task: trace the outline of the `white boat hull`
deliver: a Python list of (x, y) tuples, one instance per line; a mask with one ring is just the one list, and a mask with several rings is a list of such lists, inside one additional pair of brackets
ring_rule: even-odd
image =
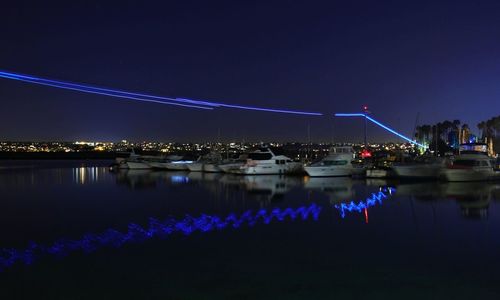
[(203, 171), (213, 173), (218, 173), (222, 172), (222, 170), (217, 164), (213, 164), (210, 163), (206, 164), (205, 164), (203, 168)]
[(150, 162), (148, 163), (152, 168), (157, 169), (167, 169), (167, 163), (163, 162)]
[(317, 166), (311, 167), (304, 167), (305, 170), (310, 177), (330, 177), (351, 176), (352, 174), (352, 168), (343, 168), (328, 166)]
[(444, 180), (452, 182), (479, 181), (486, 181), (492, 179), (494, 175), (493, 171), (488, 169), (482, 170), (458, 169), (446, 169), (442, 172), (442, 176)]
[(133, 170), (136, 169), (150, 169), (152, 168), (148, 163), (144, 162), (137, 162), (127, 161), (128, 170), (129, 169)]
[(167, 169), (172, 170), (189, 170), (187, 164), (185, 163), (167, 163), (166, 166)]
[(118, 164), (118, 169), (129, 169), (129, 167), (126, 161), (125, 160), (121, 160)]
[(187, 164), (186, 167), (190, 170), (188, 171), (195, 172), (199, 172), (203, 171), (204, 167), (204, 164), (199, 162), (195, 163)]
[(230, 164), (224, 164), (218, 165), (218, 169), (219, 168), (225, 173), (231, 173), (231, 171), (239, 169), (243, 164), (244, 163), (232, 163)]
[(234, 174), (245, 175), (272, 175), (287, 174), (291, 173), (296, 172), (302, 168), (301, 164), (296, 163), (292, 163), (281, 165), (273, 164), (258, 164), (254, 166), (243, 165), (240, 168), (228, 170), (228, 173)]
[(369, 178), (386, 178), (389, 176), (389, 172), (387, 170), (377, 169), (369, 169), (367, 170), (366, 171), (366, 177)]
[(440, 167), (436, 166), (393, 166), (393, 169), (397, 177), (408, 178), (437, 178), (440, 173)]

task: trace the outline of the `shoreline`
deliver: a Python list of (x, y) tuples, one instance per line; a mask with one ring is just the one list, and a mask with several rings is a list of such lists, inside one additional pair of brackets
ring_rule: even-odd
[(115, 152), (0, 152), (0, 160), (113, 160), (117, 157), (124, 156)]

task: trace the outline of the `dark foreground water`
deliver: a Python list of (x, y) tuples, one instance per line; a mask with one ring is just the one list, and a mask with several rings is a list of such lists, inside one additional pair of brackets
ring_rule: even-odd
[(135, 171), (110, 173), (107, 169), (108, 162), (71, 162), (66, 161), (22, 162), (0, 161), (0, 299), (499, 299), (500, 292), (500, 185), (496, 183), (387, 182), (382, 180), (353, 180), (345, 178), (314, 178), (267, 176), (238, 177), (216, 174)]

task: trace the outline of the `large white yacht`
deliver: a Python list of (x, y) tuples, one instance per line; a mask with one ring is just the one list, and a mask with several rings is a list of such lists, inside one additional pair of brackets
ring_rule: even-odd
[(222, 172), (227, 173), (231, 173), (232, 169), (233, 170), (239, 169), (242, 166), (247, 162), (248, 154), (243, 154), (238, 157), (239, 158), (233, 159), (224, 160), (219, 164), (217, 164), (217, 168), (221, 170)]
[(249, 153), (246, 162), (242, 165), (238, 167), (228, 168), (227, 173), (246, 175), (282, 174), (293, 173), (302, 171), (303, 166), (300, 162), (295, 162), (291, 159), (283, 155), (276, 155), (268, 148), (266, 149), (262, 149)]
[(460, 154), (443, 169), (441, 175), (447, 181), (484, 181), (492, 179), (495, 175), (493, 159), (487, 155), (486, 145), (478, 144), (470, 144), (466, 145), (461, 145), (460, 150)]
[(352, 147), (342, 146), (344, 147), (332, 147), (328, 155), (319, 161), (304, 167), (305, 170), (309, 176), (314, 177), (344, 176), (351, 176), (353, 173), (353, 166), (351, 162), (354, 158), (354, 152)]

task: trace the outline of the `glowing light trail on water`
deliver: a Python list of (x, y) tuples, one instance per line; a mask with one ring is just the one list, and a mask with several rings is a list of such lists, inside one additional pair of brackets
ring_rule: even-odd
[(342, 218), (345, 218), (346, 212), (350, 212), (354, 211), (360, 213), (364, 212), (364, 210), (366, 214), (366, 209), (373, 206), (377, 204), (382, 204), (383, 200), (396, 191), (395, 188), (389, 187), (383, 188), (377, 193), (373, 193), (370, 197), (363, 201), (356, 203), (353, 200), (349, 203), (343, 203), (334, 205), (335, 208), (339, 210)]
[[(60, 239), (49, 245), (43, 245), (31, 242), (26, 249), (20, 249), (6, 248), (0, 249), (0, 271), (17, 263), (31, 264), (37, 259), (44, 256), (54, 256), (63, 257), (75, 252), (90, 253), (104, 247), (113, 247), (117, 248), (129, 243), (140, 242), (154, 238), (165, 238), (175, 234), (190, 235), (196, 232), (206, 232), (228, 228), (236, 229), (245, 226), (253, 226), (257, 224), (269, 224), (274, 221), (282, 222), (286, 220), (294, 221), (298, 219), (305, 220), (311, 219), (317, 221), (322, 210), (321, 206), (313, 204), (296, 208), (276, 208), (269, 210), (261, 209), (256, 212), (249, 210), (239, 215), (232, 213), (224, 218), (216, 216), (203, 214), (198, 217), (187, 216), (181, 220), (170, 218), (162, 221), (154, 218), (149, 219), (149, 226), (145, 227), (132, 223), (128, 225), (128, 229), (125, 233), (114, 229), (109, 229), (99, 234), (86, 234), (78, 240)], [(382, 187), (379, 192), (373, 194), (364, 201), (345, 203), (332, 206), (340, 211), (341, 218), (345, 218), (347, 212), (367, 213), (368, 208), (377, 204), (382, 204), (383, 200), (387, 198), (397, 190), (391, 187)]]
[(19, 262), (30, 265), (38, 258), (45, 255), (64, 256), (76, 251), (81, 251), (85, 253), (89, 253), (103, 247), (107, 247), (111, 246), (117, 248), (129, 243), (140, 242), (153, 238), (165, 238), (173, 234), (177, 233), (185, 235), (189, 235), (195, 232), (206, 232), (216, 230), (221, 230), (229, 227), (238, 228), (244, 225), (252, 226), (258, 223), (268, 224), (274, 221), (294, 220), (299, 219), (306, 220), (312, 217), (313, 220), (317, 220), (321, 211), (321, 207), (313, 203), (308, 206), (281, 209), (277, 208), (271, 210), (261, 209), (255, 213), (251, 211), (247, 211), (239, 216), (233, 213), (224, 218), (204, 214), (199, 217), (186, 216), (184, 219), (178, 220), (171, 218), (162, 221), (155, 219), (150, 219), (149, 226), (145, 228), (133, 223), (128, 225), (128, 231), (124, 233), (113, 229), (109, 229), (99, 234), (87, 234), (78, 240), (59, 240), (48, 246), (40, 245), (36, 243), (31, 243), (29, 247), (21, 250), (11, 249), (0, 249), (0, 270)]

